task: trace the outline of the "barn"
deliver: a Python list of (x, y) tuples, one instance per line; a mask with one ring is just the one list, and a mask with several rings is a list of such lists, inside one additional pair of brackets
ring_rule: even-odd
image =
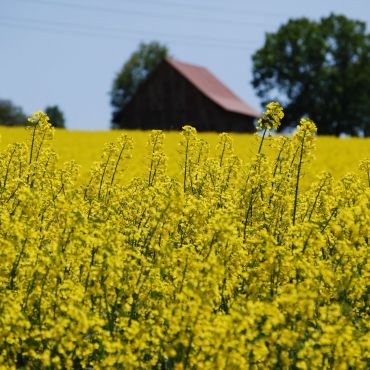
[(171, 59), (164, 59), (139, 87), (135, 95), (118, 115), (119, 128), (136, 129), (150, 129), (177, 130), (186, 124), (194, 126), (199, 131), (234, 132), (251, 132), (255, 131), (254, 123), (259, 113), (239, 98), (210, 72), (205, 68)]

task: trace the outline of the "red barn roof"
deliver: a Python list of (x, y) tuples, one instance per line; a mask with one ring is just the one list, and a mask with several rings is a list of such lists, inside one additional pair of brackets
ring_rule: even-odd
[(182, 62), (172, 59), (166, 59), (166, 62), (169, 64), (194, 85), (199, 90), (211, 100), (226, 110), (254, 117), (258, 117), (260, 116), (259, 112), (255, 110), (239, 98), (210, 72), (206, 68)]

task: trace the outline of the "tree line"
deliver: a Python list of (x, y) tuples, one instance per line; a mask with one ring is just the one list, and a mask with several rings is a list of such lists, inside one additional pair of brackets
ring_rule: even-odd
[[(12, 101), (4, 99), (0, 99), (0, 125), (7, 126), (22, 126), (26, 125), (28, 115), (24, 112), (22, 108), (14, 104)], [(64, 114), (61, 110), (56, 104), (52, 106), (48, 106), (44, 109), (45, 113), (49, 116), (50, 122), (54, 127), (59, 128), (65, 128), (65, 119)]]
[[(317, 123), (319, 134), (334, 135), (347, 134), (353, 136), (370, 136), (370, 35), (367, 31), (365, 22), (350, 19), (342, 15), (331, 14), (316, 21), (304, 17), (290, 20), (273, 33), (266, 33), (264, 44), (252, 55), (253, 69), (252, 85), (263, 106), (271, 101), (277, 101), (285, 108), (285, 115), (280, 130), (294, 126), (300, 117), (308, 117)], [(121, 112), (136, 92), (139, 86), (164, 58), (170, 56), (169, 48), (158, 42), (154, 41), (149, 43), (141, 43), (115, 76), (110, 93), (112, 109), (111, 128), (122, 128), (122, 123), (119, 118)], [(21, 109), (8, 100), (0, 100), (0, 125), (21, 125), (26, 123), (26, 116)], [(45, 109), (55, 127), (65, 127), (64, 115), (58, 106), (52, 106)]]

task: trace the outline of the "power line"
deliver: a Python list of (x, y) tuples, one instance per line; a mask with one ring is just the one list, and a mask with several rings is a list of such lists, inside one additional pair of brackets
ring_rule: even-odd
[[(69, 22), (63, 22), (52, 20), (33, 19), (17, 17), (4, 16), (0, 16), (0, 20), (17, 23), (22, 22), (29, 23), (32, 25), (45, 25), (55, 27), (55, 26), (62, 27), (74, 28), (78, 30), (97, 32), (99, 33), (103, 32), (116, 35), (121, 35), (121, 32), (135, 35), (142, 36), (146, 32), (150, 32), (151, 37), (153, 35), (152, 31), (138, 30), (134, 30), (130, 28), (118, 27), (108, 27), (99, 25), (99, 28), (93, 26), (80, 24)], [(213, 42), (217, 44), (224, 43), (231, 46), (233, 42), (238, 44), (232, 45), (238, 47), (241, 45), (246, 45), (253, 46), (254, 44), (252, 40), (232, 39), (203, 37), (179, 34), (171, 34), (160, 32), (155, 33), (160, 37), (169, 37), (187, 41), (198, 41)]]
[[(156, 0), (155, 3), (159, 5), (165, 6), (176, 7), (184, 7), (194, 9), (210, 11), (220, 11), (224, 14), (229, 13), (233, 15), (238, 14), (236, 15), (251, 16), (260, 16), (264, 17), (268, 16), (273, 17), (285, 17), (286, 14), (267, 11), (261, 10), (232, 9), (228, 7), (224, 7), (216, 6), (212, 5), (212, 7), (196, 4), (183, 3), (179, 2), (169, 1)], [(132, 4), (132, 0), (118, 0), (118, 2), (126, 2)], [(141, 2), (145, 2), (153, 5), (153, 1), (141, 0)]]
[[(46, 31), (54, 33), (65, 34), (71, 34), (81, 36), (94, 37), (98, 37), (106, 39), (127, 39), (130, 37), (127, 35), (110, 34), (108, 33), (94, 32), (94, 30), (90, 30), (76, 29), (72, 30), (70, 27), (66, 28), (57, 25), (58, 28), (47, 25), (40, 24), (36, 22), (32, 22), (32, 24), (23, 24), (17, 21), (3, 20), (1, 19), (4, 17), (0, 17), (0, 23), (8, 27), (29, 30), (45, 32)], [(177, 40), (169, 36), (168, 41), (177, 42), (184, 45), (188, 45), (194, 47), (212, 47), (232, 49), (241, 50), (251, 50), (251, 48), (247, 48), (242, 45), (225, 44), (225, 45), (213, 43), (206, 42), (201, 40), (195, 42), (191, 40)], [(143, 34), (142, 37), (146, 37)]]
[[(85, 5), (74, 3), (59, 2), (42, 0), (33, 0), (31, 4), (39, 4), (51, 6), (55, 6), (79, 10), (110, 13), (112, 14), (137, 15), (148, 17), (166, 18), (168, 20), (170, 16), (171, 18), (169, 19), (201, 22), (226, 24), (259, 27), (263, 27), (270, 26), (265, 23), (254, 22), (250, 22), (234, 20), (227, 20), (219, 18), (215, 18), (184, 15), (174, 14), (168, 14), (154, 13), (149, 11), (135, 10), (124, 10), (121, 8), (110, 8), (98, 6)], [(29, 0), (17, 0), (15, 1), (25, 2), (28, 4), (30, 4)]]

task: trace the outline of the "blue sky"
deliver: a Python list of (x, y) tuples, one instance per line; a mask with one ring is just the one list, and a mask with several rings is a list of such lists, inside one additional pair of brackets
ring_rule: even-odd
[(68, 128), (82, 130), (109, 130), (111, 110), (109, 102), (109, 93), (114, 76), (141, 41), (157, 40), (167, 45), (172, 55), (177, 59), (206, 67), (238, 95), (254, 107), (260, 110), (260, 103), (251, 86), (251, 55), (263, 45), (265, 33), (275, 31), (290, 18), (305, 17), (317, 19), (332, 12), (370, 23), (370, 0), (312, 0), (308, 1), (276, 0), (245, 1), (239, 0), (104, 0), (0, 0), (0, 99), (10, 99), (27, 113), (43, 109), (48, 105), (58, 104), (65, 114)]

